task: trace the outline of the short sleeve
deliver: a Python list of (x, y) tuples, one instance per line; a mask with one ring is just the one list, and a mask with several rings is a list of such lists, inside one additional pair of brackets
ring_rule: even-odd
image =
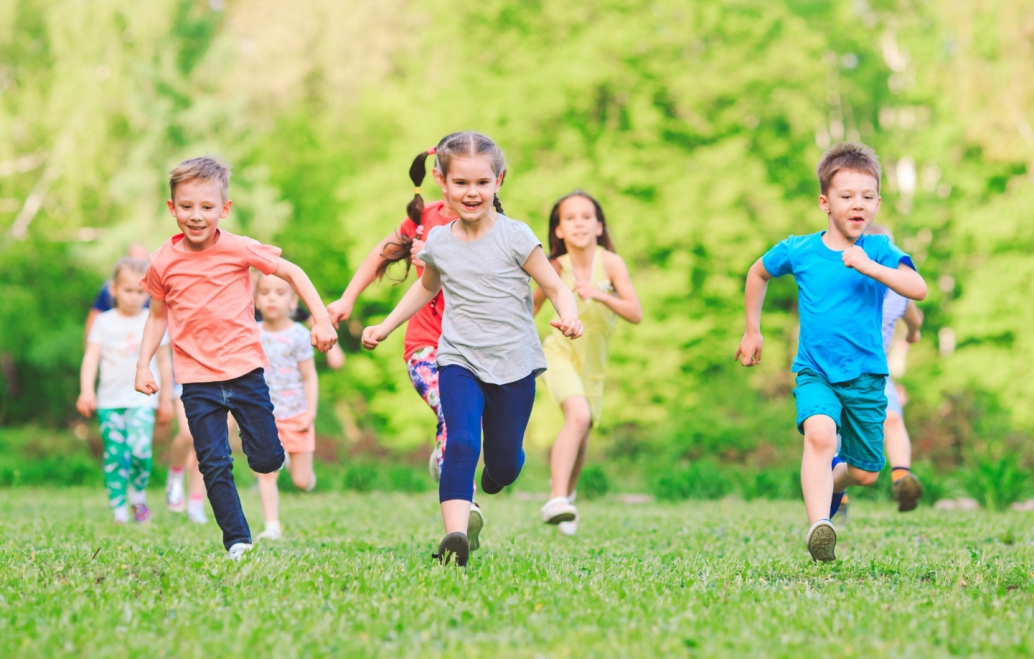
[(95, 320), (91, 328), (87, 338), (87, 343), (101, 343), (102, 327), (106, 321), (106, 316), (100, 315)]
[(401, 235), (407, 237), (412, 238), (416, 237), (418, 230), (418, 226), (412, 219), (407, 217), (400, 225), (398, 230)]
[(294, 337), (292, 349), (292, 355), (297, 362), (308, 360), (314, 358), (314, 351), (310, 339), (310, 333), (301, 324), (295, 324)]
[(910, 255), (906, 253), (898, 247), (885, 236), (881, 236), (883, 239), (882, 244), (879, 250), (877, 260), (880, 264), (897, 270), (899, 263), (903, 262), (912, 269), (918, 271)]
[(113, 308), (113, 301), (111, 297), (110, 289), (111, 281), (109, 280), (104, 283), (100, 289), (92, 305), (92, 308), (100, 312), (104, 312)]
[(164, 301), (166, 297), (166, 292), (160, 276), (152, 263), (148, 268), (142, 280), (141, 279), (140, 285), (152, 298), (160, 301)]
[(263, 244), (253, 239), (245, 237), (240, 238), (244, 242), (246, 262), (248, 266), (257, 269), (265, 275), (271, 275), (275, 273), (279, 266), (279, 258), (282, 251), (280, 248)]
[(535, 248), (541, 246), (541, 242), (537, 238), (529, 226), (521, 222), (512, 221), (512, 229), (509, 233), (510, 237), (510, 247), (517, 264), (519, 267), (523, 267), (531, 255)]
[(442, 234), (442, 230), (448, 230), (448, 224), (442, 226), (434, 227), (427, 236), (424, 248), (419, 257), (426, 265), (437, 268), (435, 261), (435, 247), (441, 239)]
[(762, 262), (767, 272), (773, 277), (780, 277), (793, 272), (790, 251), (789, 240), (783, 240), (775, 246), (770, 249), (762, 258)]

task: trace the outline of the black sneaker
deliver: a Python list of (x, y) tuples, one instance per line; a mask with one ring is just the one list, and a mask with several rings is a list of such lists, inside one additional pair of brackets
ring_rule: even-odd
[(468, 561), (470, 550), (470, 545), (466, 534), (459, 532), (454, 532), (444, 536), (446, 537), (440, 542), (438, 553), (431, 556), (439, 560), (440, 564), (447, 565), (452, 557), (455, 557), (455, 564), (460, 567), (466, 567)]

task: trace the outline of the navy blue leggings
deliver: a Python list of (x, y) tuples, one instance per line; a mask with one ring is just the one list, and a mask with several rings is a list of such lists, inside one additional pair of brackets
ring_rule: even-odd
[(448, 433), (448, 446), (442, 466), (439, 493), (440, 501), (461, 500), (471, 501), (473, 497), (473, 481), (481, 447), (481, 434), (484, 429), (484, 461), (486, 470), (494, 482), (503, 486), (513, 483), (519, 475), (525, 460), (522, 444), (535, 396), (535, 379), (532, 374), (518, 381), (501, 385), (484, 383), (468, 370), (460, 366), (449, 365), (439, 368), (439, 389), (442, 408)]

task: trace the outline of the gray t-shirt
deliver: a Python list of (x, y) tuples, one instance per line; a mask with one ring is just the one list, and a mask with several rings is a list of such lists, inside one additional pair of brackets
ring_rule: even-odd
[(484, 383), (505, 384), (520, 380), (531, 374), (537, 376), (546, 370), (546, 362), (533, 318), (533, 300), (529, 276), (522, 267), (536, 247), (542, 245), (527, 225), (499, 214), (494, 226), (480, 239), (470, 242), (461, 241), (452, 234), (452, 223), (431, 230), (419, 258), (440, 272), (445, 301), (445, 309), (437, 359), (438, 366), (457, 365), (465, 367)]

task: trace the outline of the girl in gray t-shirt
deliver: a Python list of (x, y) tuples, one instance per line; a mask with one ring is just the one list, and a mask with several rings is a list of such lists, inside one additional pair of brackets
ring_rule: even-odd
[(467, 530), (474, 475), (480, 452), (483, 427), (485, 464), (480, 483), (485, 494), (495, 494), (516, 480), (524, 463), (523, 440), (534, 398), (536, 376), (545, 371), (545, 361), (533, 319), (533, 301), (529, 278), (536, 281), (557, 310), (557, 318), (550, 323), (572, 340), (583, 333), (573, 294), (561, 281), (529, 227), (504, 215), (497, 194), (505, 172), (505, 159), (499, 147), (488, 137), (468, 131), (447, 136), (436, 148), (435, 181), (442, 189), (444, 201), (460, 218), (431, 231), (420, 257), (426, 266), (423, 274), (383, 322), (363, 330), (363, 345), (371, 350), (443, 290), (445, 307), (437, 360), (441, 402), (450, 441), (442, 468), (439, 493), (446, 534), (436, 556), (445, 563), (454, 555), (457, 565), (466, 565), (470, 550), (478, 548), (476, 529)]

